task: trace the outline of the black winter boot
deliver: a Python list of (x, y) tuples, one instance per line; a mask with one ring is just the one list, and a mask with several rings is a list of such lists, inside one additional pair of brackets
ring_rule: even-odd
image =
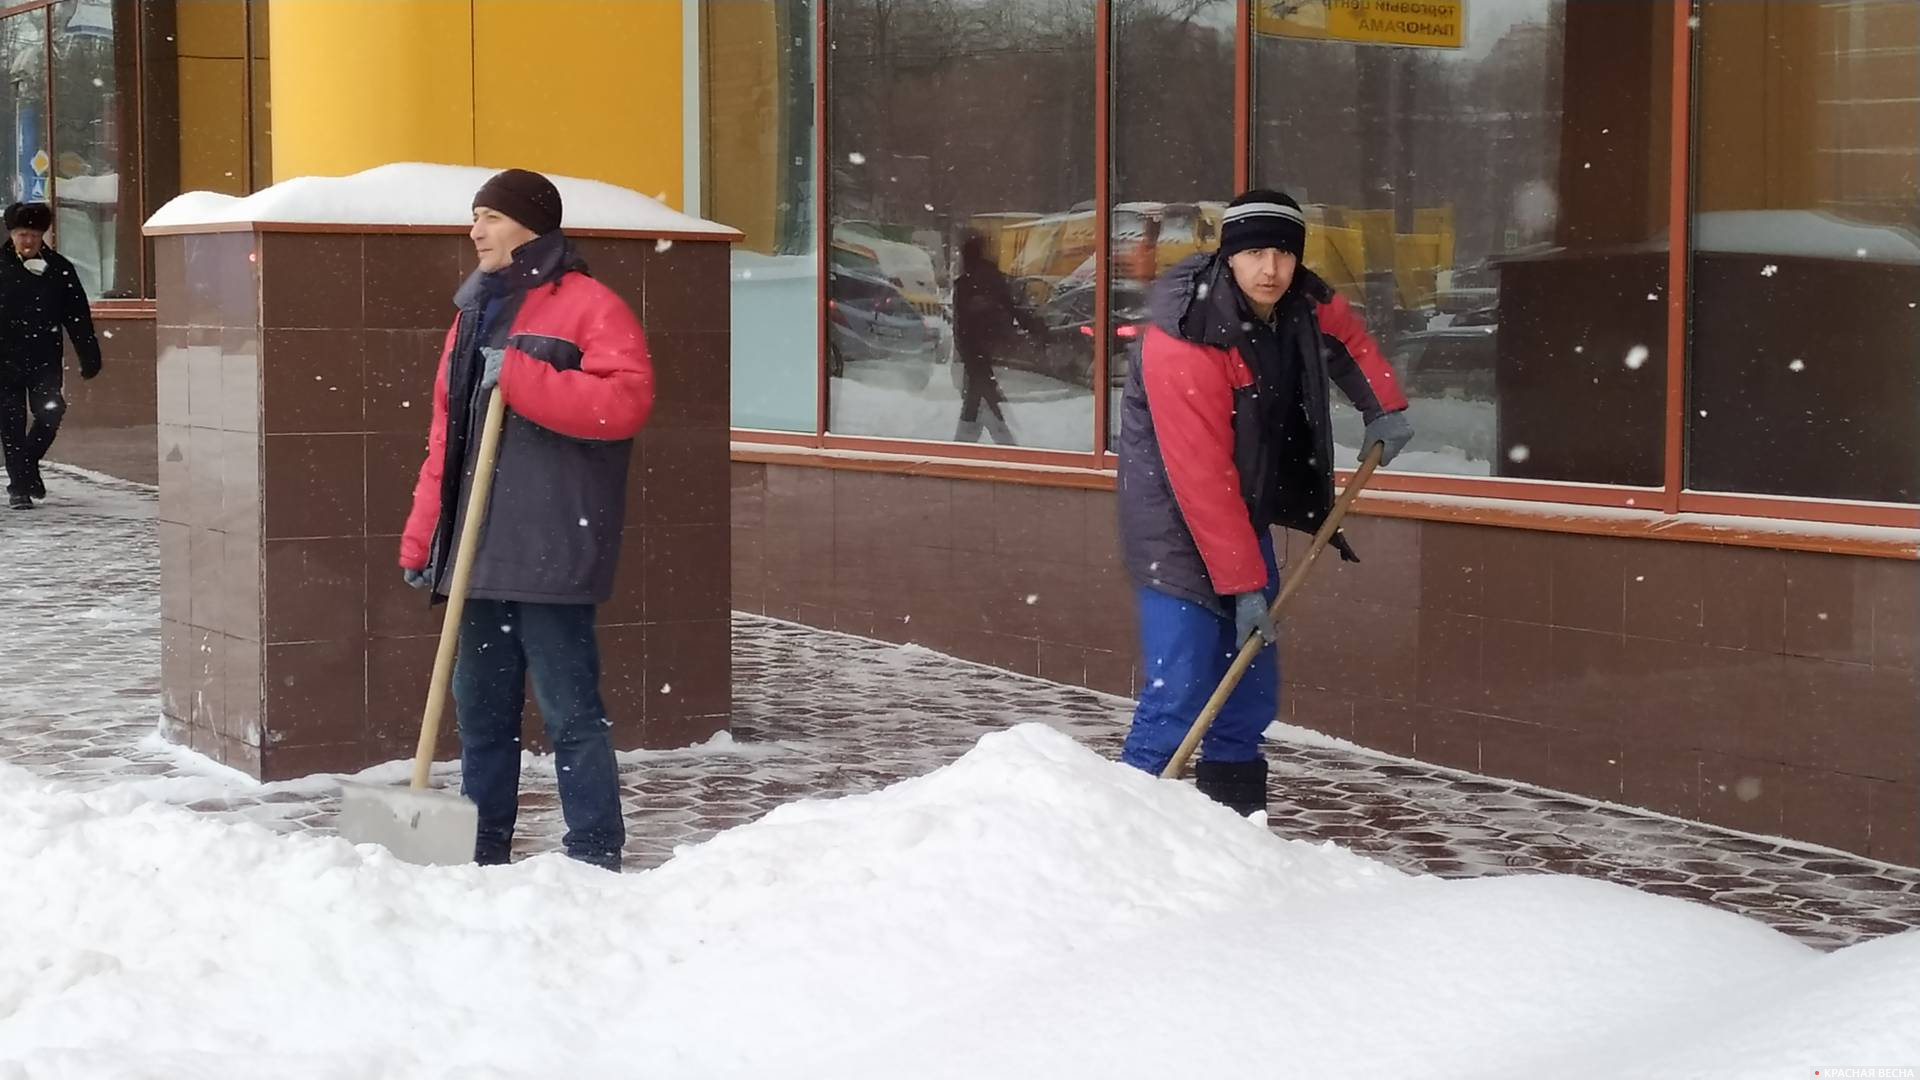
[(15, 510), (30, 510), (35, 507), (30, 496), (25, 493), (21, 492), (9, 494), (9, 508)]
[(1203, 760), (1195, 766), (1196, 785), (1202, 793), (1233, 810), (1243, 817), (1257, 810), (1264, 811), (1268, 808), (1267, 790), (1268, 764), (1264, 758), (1243, 762), (1212, 762)]

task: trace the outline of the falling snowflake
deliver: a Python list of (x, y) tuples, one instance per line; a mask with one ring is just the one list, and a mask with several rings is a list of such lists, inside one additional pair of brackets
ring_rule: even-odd
[(1857, 258), (1866, 258), (1868, 255), (1868, 250), (1865, 248), (1858, 248), (1855, 253)]
[(1829, 617), (1828, 613), (1824, 612), (1820, 612), (1816, 614), (1819, 621), (1828, 621)]
[(1530, 448), (1523, 444), (1516, 444), (1509, 450), (1508, 455), (1509, 459), (1516, 463), (1521, 463), (1527, 461), (1530, 456)]
[(579, 519), (578, 523), (580, 527), (587, 527), (589, 524), (589, 519), (584, 517)]
[(1708, 415), (1707, 410), (1702, 409), (1698, 411), (1698, 415), (1702, 418), (1704, 418)]
[(1578, 345), (1574, 347), (1575, 354), (1584, 354), (1584, 345)]
[(1028, 594), (1025, 598), (1026, 604), (1030, 606), (1037, 604), (1039, 598), (1038, 594)]
[(1803, 360), (1796, 358), (1788, 365), (1790, 371), (1797, 373), (1805, 370), (1805, 365)]
[(410, 408), (411, 404), (410, 400), (401, 402), (401, 408)]
[(1777, 264), (1768, 264), (1761, 269), (1762, 276), (1771, 278), (1778, 273), (1778, 268)]
[(865, 164), (866, 160), (864, 154), (856, 151), (848, 154), (848, 160), (851, 164), (858, 165)]
[(661, 238), (656, 241), (655, 250), (659, 253), (663, 253), (671, 249), (674, 242), (668, 238)]
[(1643, 345), (1635, 345), (1630, 349), (1625, 358), (1625, 364), (1631, 370), (1639, 370), (1646, 362), (1649, 357), (1649, 349)]
[(660, 693), (670, 695), (672, 691), (671, 683), (663, 683), (660, 689)]
[(1649, 301), (1657, 301), (1659, 298), (1657, 292), (1649, 292), (1645, 298)]

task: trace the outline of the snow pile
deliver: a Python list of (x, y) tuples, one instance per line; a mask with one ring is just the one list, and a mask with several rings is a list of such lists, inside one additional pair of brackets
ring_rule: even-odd
[(501, 869), (405, 867), (374, 848), (226, 825), (119, 792), (82, 796), (0, 767), (0, 1077), (873, 1077), (1150, 1077), (1260, 1074), (1446, 1076), (1805, 1076), (1813, 1065), (1920, 1062), (1920, 933), (1823, 956), (1735, 916), (1598, 882), (1537, 876), (1453, 883), (1405, 876), (1333, 847), (1283, 841), (1178, 786), (1105, 762), (1057, 732), (1033, 724), (990, 736), (956, 765), (871, 795), (789, 805), (639, 876), (612, 876), (550, 856)]
[[(394, 162), (344, 177), (303, 176), (286, 180), (242, 198), (203, 191), (182, 194), (161, 207), (144, 225), (148, 232), (231, 224), (311, 223), (469, 227), (473, 194), (498, 170), (484, 167)], [(671, 234), (740, 234), (726, 226), (684, 214), (638, 192), (598, 181), (548, 174), (562, 195), (564, 228), (575, 230), (621, 230)]]

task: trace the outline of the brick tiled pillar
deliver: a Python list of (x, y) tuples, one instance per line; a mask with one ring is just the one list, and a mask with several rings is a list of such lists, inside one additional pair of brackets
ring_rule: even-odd
[[(458, 232), (278, 231), (263, 224), (239, 231), (161, 235), (157, 240), (164, 716), (167, 736), (265, 780), (362, 767), (412, 753), (442, 614), (400, 581), (396, 548), (425, 446), (434, 366), (453, 311), (451, 295), (473, 263), (470, 245)], [(658, 394), (653, 418), (636, 447), (617, 595), (600, 613), (604, 685), (619, 748), (682, 746), (726, 728), (729, 705), (729, 532), (727, 515), (728, 259), (724, 243), (585, 235), (577, 240), (595, 274), (639, 310), (649, 337)], [(529, 745), (538, 746), (538, 717), (528, 716)]]

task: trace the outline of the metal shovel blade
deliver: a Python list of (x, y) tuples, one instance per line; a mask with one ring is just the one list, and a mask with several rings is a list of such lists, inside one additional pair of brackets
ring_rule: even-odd
[(463, 795), (429, 788), (398, 787), (342, 781), (342, 805), (335, 824), (338, 834), (354, 843), (373, 843), (387, 848), (397, 859), (420, 865), (460, 865), (473, 861), (477, 831), (477, 807)]

